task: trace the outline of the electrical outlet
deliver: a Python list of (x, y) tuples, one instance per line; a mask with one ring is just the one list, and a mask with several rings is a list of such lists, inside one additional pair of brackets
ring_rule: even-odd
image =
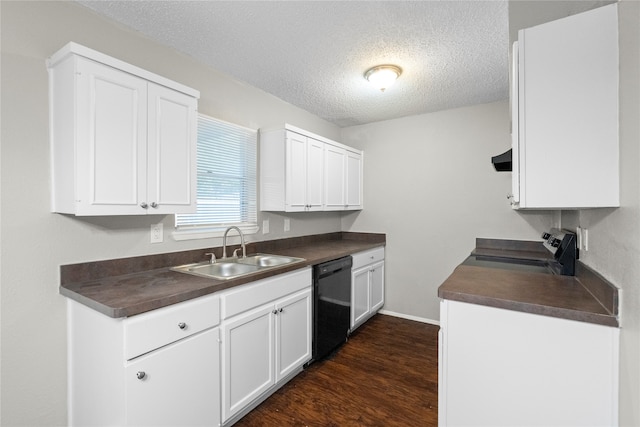
[(589, 229), (583, 228), (582, 231), (582, 239), (583, 249), (586, 253), (589, 249), (588, 230)]
[(269, 232), (269, 221), (268, 219), (264, 219), (263, 221), (262, 230), (263, 234), (268, 234)]
[(153, 243), (162, 243), (163, 241), (163, 226), (162, 222), (157, 224), (152, 224), (150, 227), (151, 232), (150, 235), (150, 242)]
[(576, 236), (577, 240), (576, 244), (578, 249), (583, 250), (582, 232), (582, 228), (581, 227), (577, 227), (576, 230)]
[(290, 231), (290, 220), (289, 218), (285, 218), (284, 221), (284, 231), (286, 232)]

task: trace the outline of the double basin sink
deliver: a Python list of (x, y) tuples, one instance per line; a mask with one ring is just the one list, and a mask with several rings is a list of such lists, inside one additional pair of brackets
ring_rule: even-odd
[(207, 261), (199, 263), (188, 264), (171, 268), (171, 270), (184, 273), (221, 280), (233, 279), (282, 266), (305, 261), (305, 259), (278, 255), (264, 254), (256, 254), (241, 258), (224, 258), (213, 263)]

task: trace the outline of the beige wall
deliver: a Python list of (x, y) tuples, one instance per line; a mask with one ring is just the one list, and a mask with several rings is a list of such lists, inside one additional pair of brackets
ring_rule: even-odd
[[(1, 101), (2, 130), (1, 183), (1, 307), (2, 380), (1, 425), (66, 425), (66, 336), (65, 299), (58, 294), (58, 265), (87, 261), (219, 246), (220, 239), (175, 242), (168, 235), (173, 225), (173, 216), (77, 218), (49, 213), (48, 91), (45, 59), (69, 41), (74, 41), (200, 90), (199, 110), (203, 113), (252, 128), (287, 122), (336, 140), (340, 135), (337, 127), (259, 90), (234, 80), (187, 57), (104, 20), (81, 6), (65, 2), (15, 2), (1, 1), (0, 5), (2, 38)], [(341, 230), (340, 214), (291, 215), (291, 233), (283, 233), (284, 214), (261, 214), (259, 220), (270, 218), (270, 235), (250, 235), (250, 241)], [(164, 222), (165, 243), (149, 244), (150, 224)]]
[(342, 129), (343, 143), (365, 149), (365, 210), (343, 217), (343, 229), (355, 231), (383, 230), (387, 233), (385, 310), (435, 321), (439, 319), (437, 288), (474, 247), (476, 237), (534, 240), (560, 218), (553, 212), (513, 212), (505, 195), (511, 191), (511, 173), (496, 173), (489, 158), (510, 148), (508, 101), (432, 113)]

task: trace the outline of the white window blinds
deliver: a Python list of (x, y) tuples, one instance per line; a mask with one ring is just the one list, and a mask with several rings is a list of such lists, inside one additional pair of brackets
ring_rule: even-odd
[(199, 115), (198, 126), (197, 157), (197, 213), (176, 215), (176, 227), (181, 229), (198, 227), (212, 229), (231, 225), (242, 226), (257, 226), (256, 177), (257, 131), (201, 115)]

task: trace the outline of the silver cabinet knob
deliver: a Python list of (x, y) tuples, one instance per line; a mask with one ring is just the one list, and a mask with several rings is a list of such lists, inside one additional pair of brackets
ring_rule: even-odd
[(187, 326), (186, 323), (182, 322), (180, 322), (179, 324), (178, 322), (178, 327), (182, 330), (184, 330), (186, 327)]
[(159, 205), (155, 202), (152, 202), (151, 205), (152, 208), (157, 208), (158, 206)]
[(142, 209), (146, 209), (148, 208), (148, 204), (146, 202), (142, 202), (140, 205), (140, 207), (144, 208)]
[(136, 377), (140, 380), (142, 380), (146, 377), (146, 373), (143, 371), (139, 371), (136, 373)]

